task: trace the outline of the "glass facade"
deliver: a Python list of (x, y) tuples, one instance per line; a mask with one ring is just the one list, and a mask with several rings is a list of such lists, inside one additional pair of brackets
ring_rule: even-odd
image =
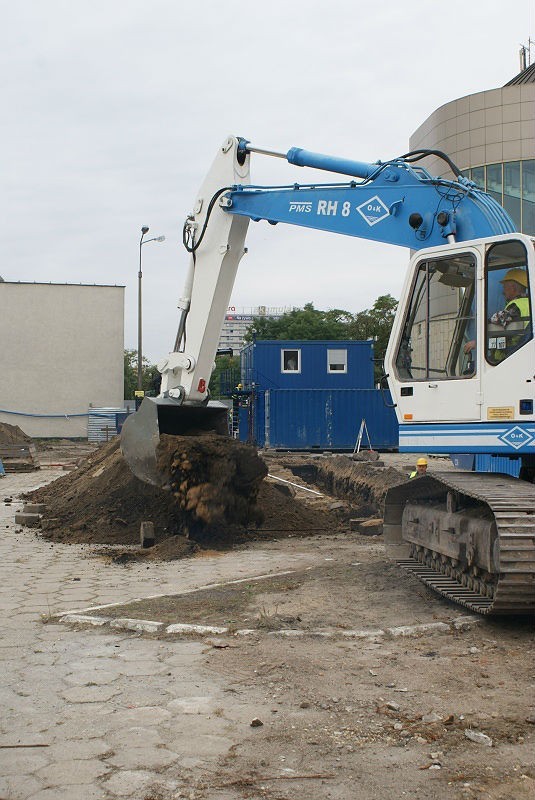
[(535, 235), (535, 159), (530, 160), (506, 162), (474, 167), (466, 171), (467, 177), (471, 178), (478, 186), (488, 192), (508, 212), (519, 231), (531, 235)]

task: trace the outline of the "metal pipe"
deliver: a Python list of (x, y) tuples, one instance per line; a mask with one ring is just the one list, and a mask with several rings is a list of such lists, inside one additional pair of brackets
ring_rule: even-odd
[(247, 152), (276, 157), (282, 159), (287, 160), (287, 153), (280, 152), (263, 148), (258, 148), (253, 146), (248, 143), (245, 147), (245, 149)]

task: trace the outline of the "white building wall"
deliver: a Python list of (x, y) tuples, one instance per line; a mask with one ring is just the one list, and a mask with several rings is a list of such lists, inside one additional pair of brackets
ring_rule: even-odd
[[(87, 437), (88, 407), (123, 407), (124, 287), (0, 282), (0, 422), (19, 426), (28, 434), (35, 437)], [(24, 412), (20, 414), (9, 414), (5, 411)]]

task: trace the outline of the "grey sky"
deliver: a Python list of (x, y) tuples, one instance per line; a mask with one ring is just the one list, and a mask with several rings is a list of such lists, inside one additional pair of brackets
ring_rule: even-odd
[[(405, 153), (410, 135), (436, 107), (456, 98), (504, 84), (519, 71), (518, 49), (534, 32), (531, 0), (452, 0), (444, 7), (422, 0), (374, 3), (357, 0), (273, 0), (269, 2), (140, 0), (21, 0), (16, 4), (2, 0), (3, 143), (4, 173), (0, 274), (7, 280), (126, 284), (126, 346), (136, 347), (138, 242), (142, 225), (150, 225), (151, 235), (166, 234), (165, 243), (148, 243), (143, 250), (144, 298), (144, 351), (154, 361), (170, 349), (176, 332), (177, 306), (188, 260), (181, 244), (182, 223), (220, 144), (229, 132), (249, 139), (256, 145), (287, 151), (292, 145), (369, 162)], [(252, 226), (232, 299), (235, 307), (298, 305), (311, 301), (319, 308), (339, 307), (355, 312), (370, 305), (379, 294), (399, 293), (408, 257), (405, 250), (313, 231), (261, 224)], [(308, 181), (306, 171), (257, 156), (251, 165), (254, 183)]]

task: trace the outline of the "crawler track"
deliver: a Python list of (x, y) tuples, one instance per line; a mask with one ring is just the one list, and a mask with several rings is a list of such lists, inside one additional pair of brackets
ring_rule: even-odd
[(401, 519), (404, 506), (408, 501), (438, 506), (444, 503), (448, 492), (454, 491), (464, 502), (479, 505), (492, 514), (496, 527), (498, 542), (496, 550), (499, 554), (499, 574), (474, 576), (465, 564), (452, 566), (451, 561), (430, 549), (411, 546), (410, 557), (395, 558), (399, 565), (413, 574), (441, 595), (480, 614), (497, 615), (535, 613), (535, 489), (533, 485), (503, 475), (459, 472), (455, 473), (436, 473), (391, 489), (387, 496), (385, 512), (385, 538), (388, 545), (402, 545), (404, 541)]

